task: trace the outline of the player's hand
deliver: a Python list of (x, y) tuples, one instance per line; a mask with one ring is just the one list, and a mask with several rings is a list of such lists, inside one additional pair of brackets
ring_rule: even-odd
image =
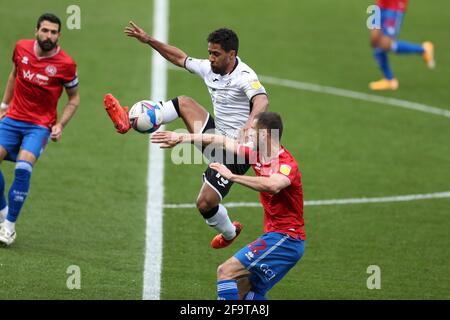
[(212, 163), (208, 166), (212, 169), (216, 171), (224, 178), (228, 180), (230, 180), (233, 176), (234, 175), (227, 167), (222, 164), (215, 162), (216, 163)]
[(160, 148), (171, 148), (180, 143), (182, 139), (182, 135), (178, 133), (169, 131), (158, 131), (154, 133), (153, 133), (150, 138), (151, 142), (154, 143), (160, 144)]
[(53, 142), (57, 142), (61, 140), (62, 133), (63, 129), (63, 125), (60, 123), (58, 123), (52, 127), (51, 132), (51, 139)]
[(245, 145), (249, 142), (250, 136), (250, 134), (252, 130), (252, 124), (247, 121), (247, 122), (244, 126), (244, 127), (239, 130), (237, 138), (237, 142), (240, 144)]
[(146, 43), (149, 41), (150, 37), (145, 31), (134, 23), (135, 22), (130, 21), (129, 24), (131, 26), (126, 26), (124, 30), (124, 32), (127, 36), (132, 37), (133, 37), (144, 43)]
[(238, 143), (239, 144), (253, 148), (253, 144), (258, 143), (255, 138), (256, 133), (254, 129), (250, 126), (244, 126), (238, 133), (237, 139), (236, 139)]
[(0, 109), (0, 120), (4, 118), (7, 112), (7, 109)]

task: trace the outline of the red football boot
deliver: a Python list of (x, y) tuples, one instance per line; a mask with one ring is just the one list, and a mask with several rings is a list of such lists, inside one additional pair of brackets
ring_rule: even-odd
[(124, 134), (131, 128), (128, 113), (128, 107), (122, 107), (119, 102), (112, 94), (109, 93), (104, 96), (104, 104), (105, 108), (115, 127), (118, 133)]
[(211, 247), (215, 249), (219, 249), (224, 248), (230, 245), (239, 235), (243, 227), (241, 223), (237, 221), (234, 221), (233, 224), (234, 225), (236, 229), (236, 233), (235, 237), (229, 240), (225, 239), (222, 234), (216, 235), (211, 242)]

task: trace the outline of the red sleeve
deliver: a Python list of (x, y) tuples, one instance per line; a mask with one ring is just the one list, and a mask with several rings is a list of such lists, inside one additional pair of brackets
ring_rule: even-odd
[(297, 176), (298, 168), (298, 166), (296, 162), (282, 159), (283, 160), (280, 159), (279, 167), (277, 173), (285, 176), (289, 178), (292, 184), (293, 183)]
[(78, 80), (75, 62), (71, 62), (67, 67), (64, 72), (62, 76), (62, 80), (64, 87), (68, 89), (76, 87), (78, 84)]

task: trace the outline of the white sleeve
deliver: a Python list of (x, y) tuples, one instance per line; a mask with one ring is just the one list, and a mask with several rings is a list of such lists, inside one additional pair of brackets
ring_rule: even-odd
[(267, 94), (265, 89), (260, 82), (255, 72), (250, 72), (247, 70), (242, 70), (240, 80), (241, 84), (240, 84), (243, 91), (244, 91), (248, 98), (250, 100), (257, 95), (262, 94)]
[(210, 69), (210, 63), (208, 60), (204, 59), (198, 59), (190, 57), (187, 57), (185, 61), (185, 68), (190, 72), (198, 75), (203, 78), (204, 78), (209, 71)]

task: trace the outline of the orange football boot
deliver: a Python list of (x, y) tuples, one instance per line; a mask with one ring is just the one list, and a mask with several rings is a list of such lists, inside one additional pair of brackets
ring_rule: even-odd
[(235, 237), (229, 240), (225, 239), (222, 234), (217, 235), (212, 239), (211, 243), (211, 247), (215, 249), (219, 249), (224, 248), (230, 245), (239, 235), (243, 228), (242, 224), (238, 221), (234, 221), (233, 224), (234, 225), (236, 229), (235, 231), (236, 233)]
[(434, 52), (434, 46), (432, 42), (428, 41), (427, 41), (422, 44), (422, 45), (424, 49), (423, 58), (427, 65), (429, 69), (434, 69), (436, 64), (435, 65)]
[(398, 80), (394, 78), (395, 79), (390, 80), (386, 79), (382, 79), (377, 81), (372, 82), (369, 84), (369, 88), (372, 90), (378, 91), (383, 90), (397, 90), (399, 86), (399, 84)]
[(122, 107), (119, 102), (112, 94), (109, 93), (104, 96), (104, 104), (105, 108), (115, 127), (118, 133), (124, 134), (129, 131), (130, 127), (131, 127), (128, 114), (128, 107)]

